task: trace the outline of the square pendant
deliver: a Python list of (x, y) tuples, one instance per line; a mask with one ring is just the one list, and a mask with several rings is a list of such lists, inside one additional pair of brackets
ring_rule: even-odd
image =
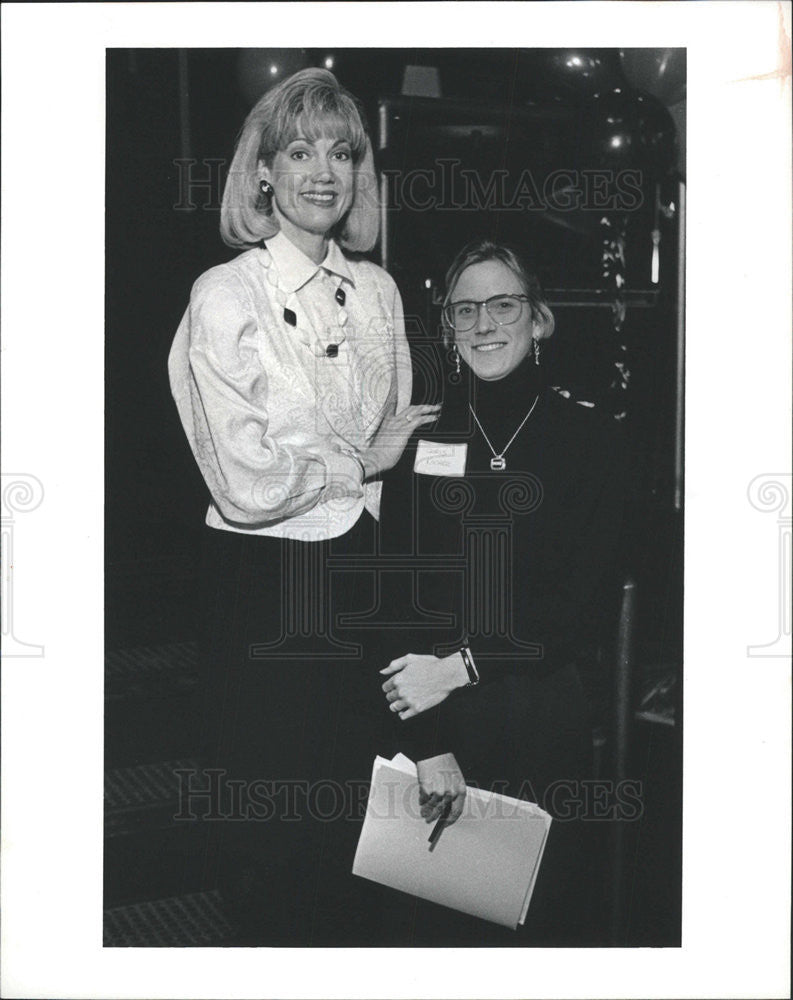
[(286, 323), (291, 326), (296, 328), (296, 315), (294, 311), (284, 306), (283, 317)]
[(490, 463), (490, 467), (492, 471), (502, 471), (506, 469), (506, 462), (504, 456), (496, 456), (491, 459)]
[(345, 293), (340, 286), (336, 291), (334, 296), (339, 305), (344, 306), (346, 301), (346, 297)]

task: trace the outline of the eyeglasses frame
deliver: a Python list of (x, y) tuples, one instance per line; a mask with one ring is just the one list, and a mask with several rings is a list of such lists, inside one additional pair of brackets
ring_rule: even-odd
[[(462, 300), (447, 303), (442, 310), (444, 319), (450, 328), (455, 332), (468, 332), (473, 329), (479, 321), (482, 306), (484, 306), (487, 314), (497, 326), (512, 325), (520, 320), (523, 314), (522, 309), (513, 321), (500, 322), (489, 310), (488, 304), (498, 299), (509, 298), (517, 299), (522, 303), (531, 301), (528, 295), (516, 293), (501, 293), (484, 300)], [(474, 304), (477, 308), (477, 313), (470, 327), (461, 330), (455, 326), (449, 317), (448, 312), (450, 308), (463, 302)]]

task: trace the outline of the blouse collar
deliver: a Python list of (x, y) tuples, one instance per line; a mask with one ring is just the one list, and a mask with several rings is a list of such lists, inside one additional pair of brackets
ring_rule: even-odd
[(280, 231), (266, 240), (266, 248), (270, 253), (278, 272), (279, 286), (289, 295), (306, 285), (322, 268), (355, 286), (346, 258), (334, 240), (330, 240), (325, 258), (319, 266), (311, 260)]

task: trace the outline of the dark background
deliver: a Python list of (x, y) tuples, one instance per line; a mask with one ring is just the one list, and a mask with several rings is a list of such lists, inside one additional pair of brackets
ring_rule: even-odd
[[(633, 770), (645, 783), (645, 818), (628, 832), (632, 888), (621, 944), (676, 944), (680, 934), (680, 837), (682, 624), (682, 512), (675, 507), (674, 457), (678, 222), (655, 209), (675, 202), (684, 167), (681, 135), (657, 98), (642, 91), (627, 71), (652, 65), (642, 54), (621, 57), (616, 50), (239, 50), (145, 50), (109, 50), (107, 62), (106, 603), (107, 690), (106, 763), (114, 781), (191, 753), (182, 718), (197, 627), (198, 541), (209, 497), (183, 434), (167, 382), (167, 354), (196, 277), (206, 269), (234, 256), (218, 236), (220, 194), (237, 132), (263, 87), (305, 65), (322, 65), (329, 56), (339, 81), (363, 101), (373, 137), (378, 168), (386, 173), (389, 205), (386, 239), (370, 256), (379, 263), (383, 250), (402, 294), (413, 351), (441, 365), (437, 301), (445, 269), (461, 244), (478, 235), (509, 239), (535, 258), (558, 324), (544, 356), (555, 384), (614, 413), (623, 413), (631, 444), (630, 497), (620, 565), (638, 584), (634, 708), (654, 683), (667, 682), (673, 725), (637, 719), (631, 738)], [(528, 169), (540, 192), (553, 170), (639, 170), (642, 203), (621, 214), (585, 206), (561, 212), (551, 204), (444, 205), (447, 188), (420, 212), (404, 202), (404, 180), (415, 168), (435, 170), (450, 159), (484, 177), (497, 168), (513, 181)], [(207, 888), (183, 830), (136, 814), (133, 795), (111, 822), (106, 858), (106, 905), (112, 909)], [(621, 334), (613, 324), (614, 283), (603, 267), (603, 215), (625, 228), (626, 319)], [(435, 67), (442, 97), (403, 93), (405, 66)], [(626, 392), (612, 386), (621, 343), (632, 379)], [(660, 281), (651, 283), (652, 229), (660, 233)], [(431, 380), (419, 375), (413, 401), (433, 395)], [(681, 108), (681, 99), (667, 83), (657, 91)]]

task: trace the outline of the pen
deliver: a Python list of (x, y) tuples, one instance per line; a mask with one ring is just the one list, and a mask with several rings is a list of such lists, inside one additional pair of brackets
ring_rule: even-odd
[(445, 826), (451, 810), (452, 803), (450, 799), (444, 807), (441, 815), (437, 821), (429, 837), (429, 852), (433, 851)]

